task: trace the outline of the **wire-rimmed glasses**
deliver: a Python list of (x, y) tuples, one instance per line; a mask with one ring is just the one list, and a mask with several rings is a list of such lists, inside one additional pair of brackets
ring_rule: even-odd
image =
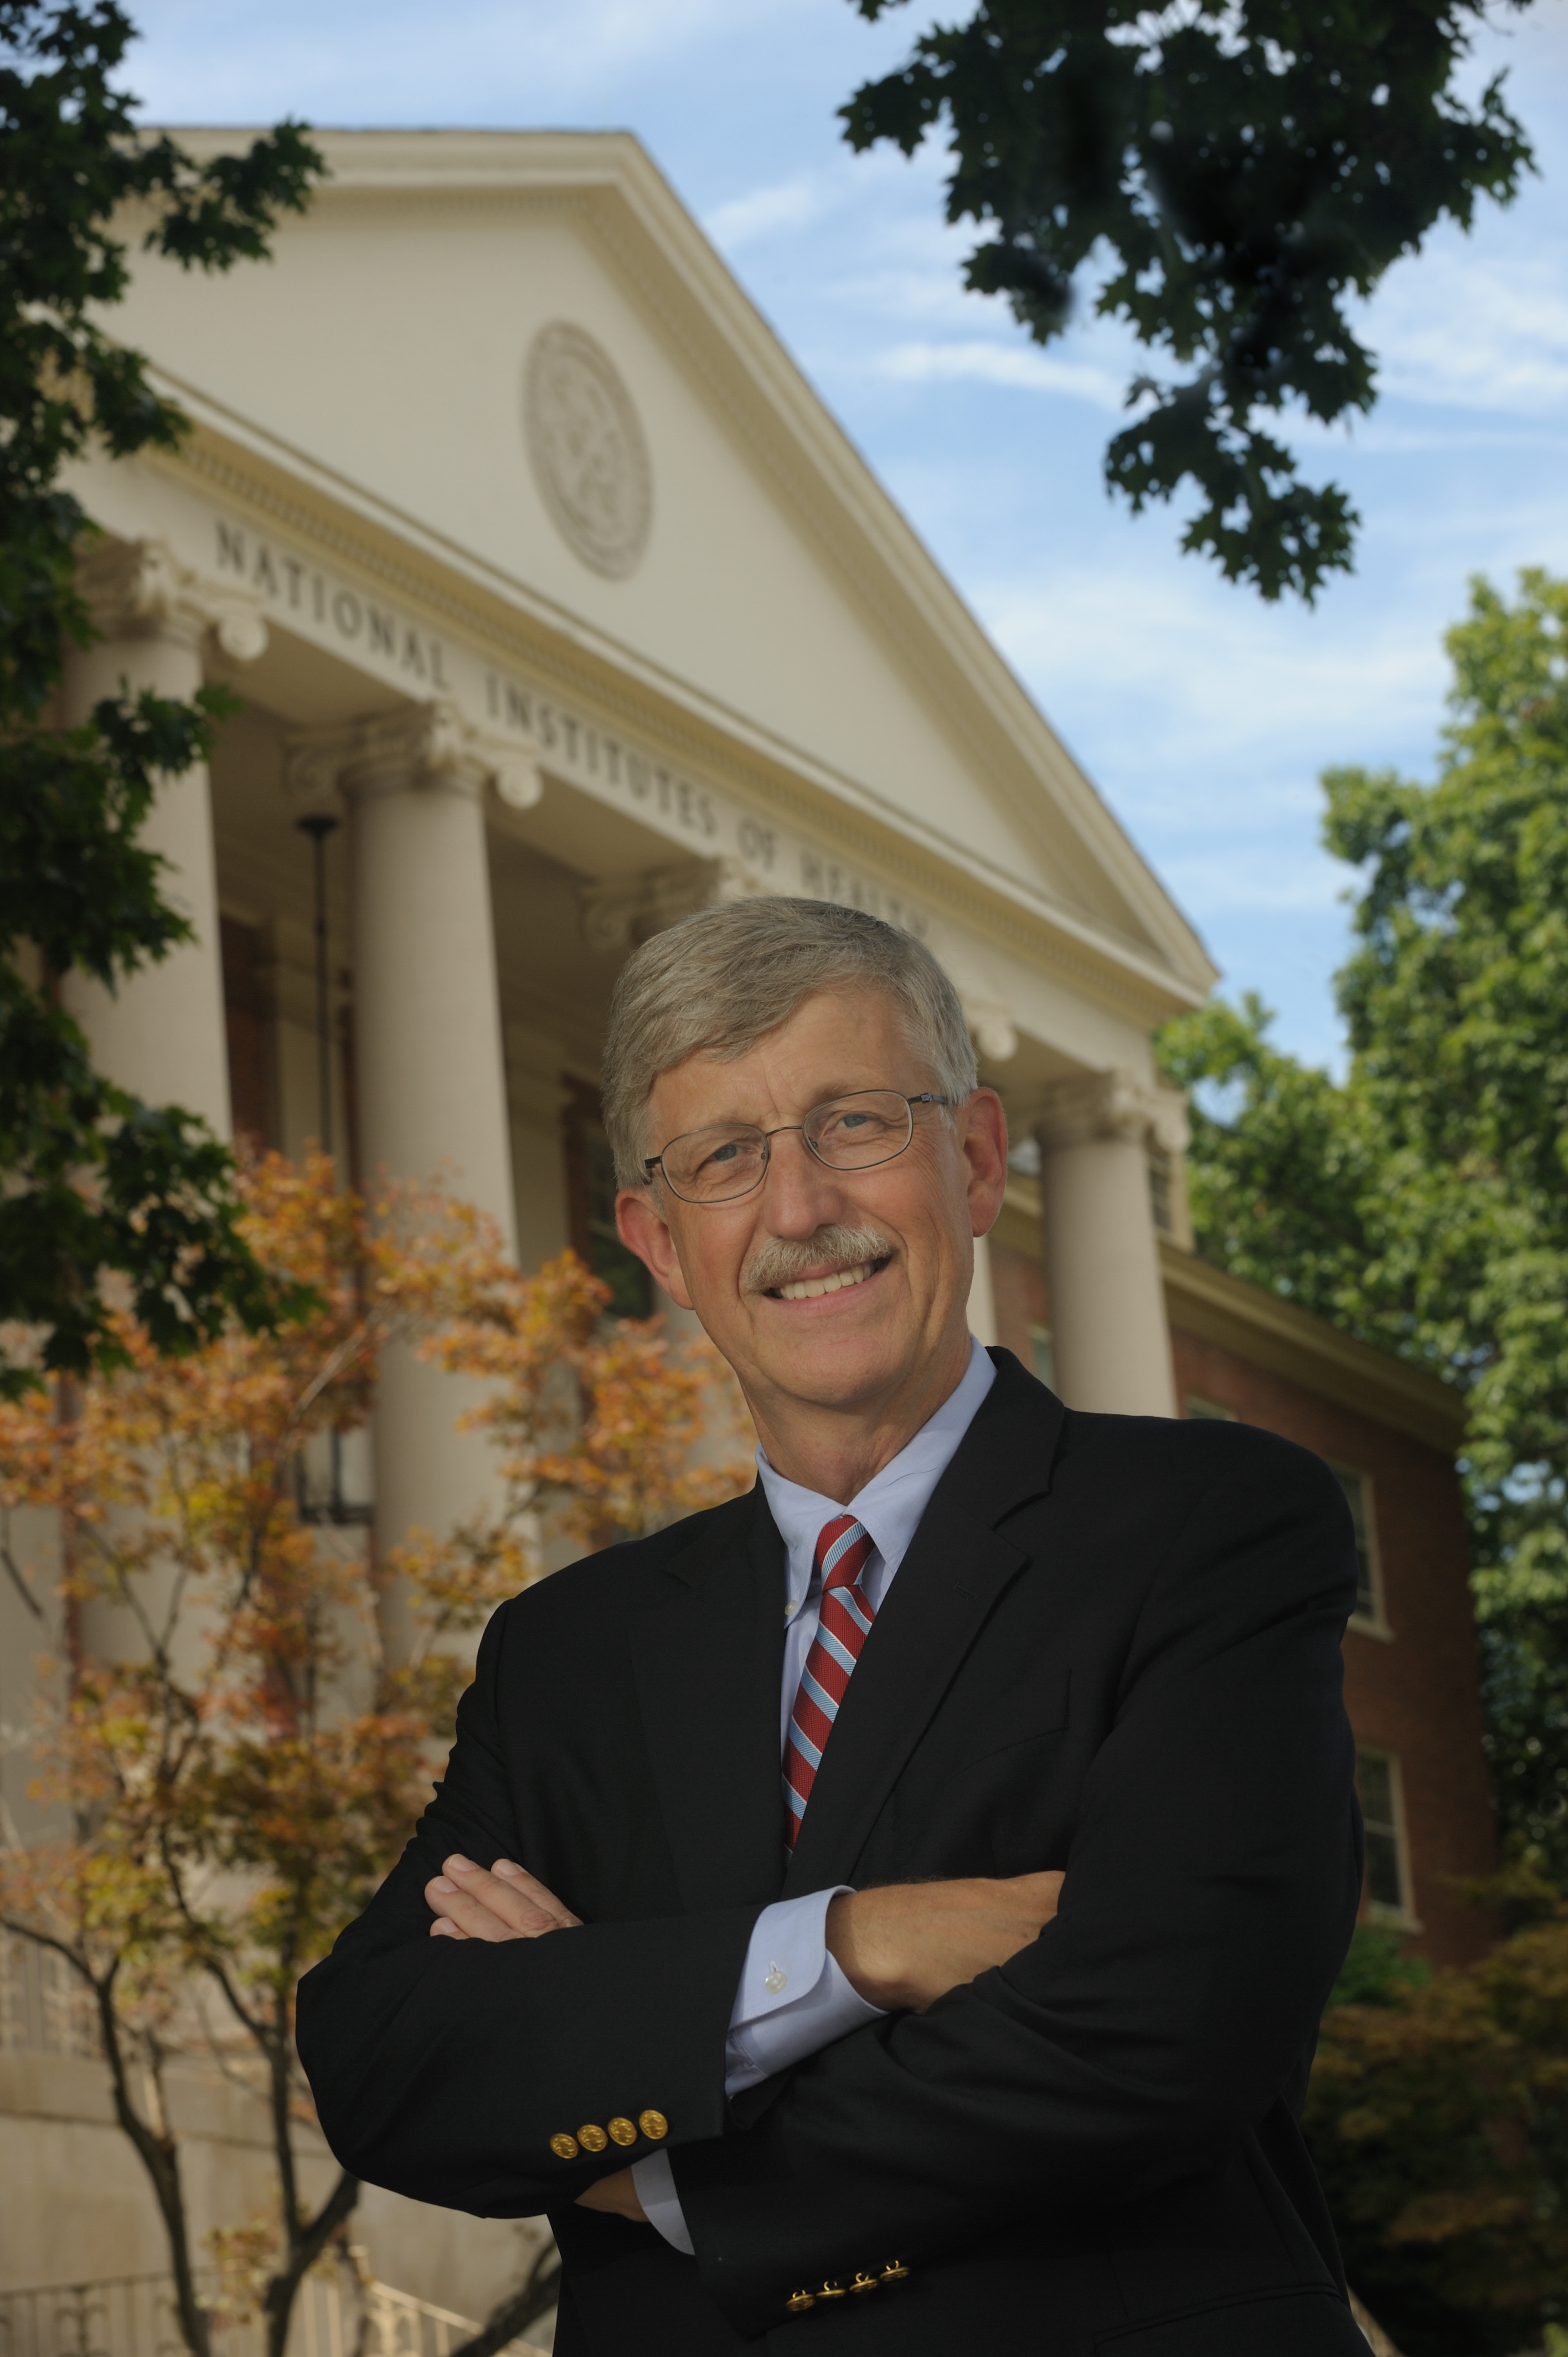
[(746, 1124), (723, 1124), (681, 1135), (643, 1164), (649, 1180), (657, 1170), (679, 1199), (702, 1205), (735, 1200), (760, 1186), (768, 1168), (771, 1137), (798, 1130), (811, 1154), (826, 1168), (836, 1170), (862, 1170), (890, 1161), (907, 1150), (914, 1135), (914, 1108), (920, 1105), (950, 1106), (953, 1100), (927, 1091), (909, 1097), (897, 1091), (873, 1090), (839, 1096), (811, 1109), (800, 1123), (768, 1131)]

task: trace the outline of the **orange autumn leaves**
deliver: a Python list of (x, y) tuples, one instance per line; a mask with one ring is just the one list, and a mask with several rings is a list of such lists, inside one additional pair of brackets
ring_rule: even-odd
[[(394, 1192), (373, 1209), (335, 1188), (331, 1163), (270, 1157), (244, 1177), (246, 1240), (273, 1275), (297, 1288), (298, 1314), (268, 1335), (233, 1330), (185, 1358), (159, 1360), (130, 1320), (120, 1323), (128, 1366), (71, 1397), (0, 1405), (0, 1506), (52, 1509), (62, 1551), (64, 1609), (39, 1739), (40, 1798), (52, 1804), (54, 1835), (0, 1856), (0, 1904), (8, 1921), (59, 1946), (134, 2033), (167, 2037), (178, 1975), (197, 1967), (219, 1986), (242, 2044), (285, 2038), (295, 1981), (368, 1898), (407, 1832), (449, 1728), (472, 1632), (501, 1597), (584, 1546), (635, 1534), (744, 1486), (736, 1400), (708, 1349), (672, 1345), (654, 1324), (606, 1323), (607, 1289), (569, 1254), (523, 1278), (482, 1215), (435, 1192)], [(366, 1421), (381, 1354), (408, 1347), (478, 1383), (466, 1417), (498, 1444), (495, 1503), (458, 1532), (418, 1533), (377, 1566), (363, 1531), (311, 1520), (301, 1511), (300, 1457)], [(381, 1590), (400, 1582), (414, 1641), (392, 1660), (381, 1643)], [(727, 1451), (718, 1463), (695, 1461), (703, 1434)]]

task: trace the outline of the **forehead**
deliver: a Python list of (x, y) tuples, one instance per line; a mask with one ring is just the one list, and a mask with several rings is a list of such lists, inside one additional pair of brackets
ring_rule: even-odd
[(701, 1051), (659, 1075), (650, 1099), (656, 1119), (685, 1127), (716, 1120), (767, 1121), (781, 1112), (797, 1114), (825, 1096), (864, 1088), (914, 1086), (926, 1079), (908, 1043), (903, 1012), (889, 994), (874, 986), (814, 992), (784, 1022), (735, 1058)]

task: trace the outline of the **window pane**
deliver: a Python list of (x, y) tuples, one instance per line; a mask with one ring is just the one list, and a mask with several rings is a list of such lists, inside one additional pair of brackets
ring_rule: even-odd
[(1375, 1824), (1391, 1832), (1395, 1824), (1391, 1766), (1387, 1757), (1361, 1751), (1358, 1755), (1357, 1780), (1364, 1815), (1369, 1826)]
[(1376, 1586), (1372, 1557), (1367, 1477), (1354, 1469), (1335, 1464), (1332, 1469), (1349, 1505), (1354, 1533), (1358, 1569), (1356, 1614), (1371, 1620), (1378, 1617)]
[(1397, 1838), (1391, 1832), (1374, 1830), (1369, 1825), (1367, 1835), (1367, 1884), (1369, 1897), (1374, 1903), (1402, 1911), (1404, 1898)]

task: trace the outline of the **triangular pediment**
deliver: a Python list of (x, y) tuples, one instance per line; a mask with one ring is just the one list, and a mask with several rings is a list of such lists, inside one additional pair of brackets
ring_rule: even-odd
[[(114, 328), (142, 348), (203, 426), (412, 544), (610, 672), (618, 667), (690, 716), (694, 742), (730, 742), (818, 802), (853, 810), (873, 863), (882, 836), (966, 877), (978, 890), (1059, 919), (1190, 1000), (1212, 979), (1201, 944), (940, 572), (635, 141), (625, 135), (338, 133), (321, 136), (333, 175), (304, 218), (282, 225), (272, 264), (206, 282), (144, 259)], [(618, 475), (596, 485), (594, 451), (573, 441), (597, 433)], [(239, 145), (240, 133), (184, 133), (199, 152)]]

